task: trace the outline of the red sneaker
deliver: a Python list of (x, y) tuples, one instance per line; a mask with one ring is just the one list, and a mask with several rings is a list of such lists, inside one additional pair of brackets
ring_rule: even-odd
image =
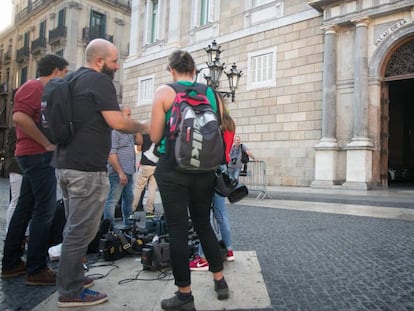
[(208, 271), (209, 269), (209, 263), (204, 259), (198, 256), (197, 256), (194, 260), (190, 261), (189, 265), (191, 271)]
[(229, 261), (230, 262), (235, 260), (235, 257), (232, 250), (228, 250), (227, 253), (226, 257), (226, 261)]

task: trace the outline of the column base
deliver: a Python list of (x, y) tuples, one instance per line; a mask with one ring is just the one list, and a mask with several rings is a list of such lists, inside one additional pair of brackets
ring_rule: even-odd
[(344, 183), (343, 182), (342, 186), (344, 189), (355, 190), (370, 190), (374, 188), (374, 186), (372, 183), (368, 182), (356, 182), (348, 181)]
[(373, 154), (373, 147), (371, 141), (367, 138), (359, 138), (357, 139), (352, 139), (351, 143), (347, 145), (346, 150), (346, 182), (342, 185), (345, 187), (362, 190), (372, 189), (372, 176)]
[(328, 189), (337, 188), (345, 181), (337, 180), (315, 180), (310, 184), (311, 188), (323, 188)]
[(338, 168), (339, 156), (338, 147), (336, 139), (330, 138), (322, 138), (318, 144), (314, 147), (315, 151), (315, 180), (311, 183), (311, 187), (330, 188), (341, 183), (338, 180)]

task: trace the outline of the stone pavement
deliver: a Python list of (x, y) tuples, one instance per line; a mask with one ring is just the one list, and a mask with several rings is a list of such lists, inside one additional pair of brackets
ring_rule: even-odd
[[(220, 303), (214, 298), (210, 273), (192, 273), (197, 310), (408, 310), (414, 310), (414, 221), (414, 211), (411, 207), (414, 191), (409, 189), (372, 190), (367, 192), (335, 190), (330, 191), (302, 188), (269, 187), (268, 191), (273, 199), (259, 200), (250, 197), (234, 205), (229, 204), (228, 212), (231, 219), (236, 262), (225, 264), (225, 271), (231, 290), (232, 299)], [(159, 310), (159, 299), (170, 296), (174, 290), (171, 276), (147, 272), (139, 273), (141, 267), (138, 258), (128, 257), (114, 262), (116, 266), (92, 267), (89, 272), (97, 277), (106, 276), (96, 281), (95, 289), (109, 293), (109, 302), (98, 306), (77, 310)], [(0, 281), (0, 310), (57, 310), (55, 287), (28, 287), (23, 284), (24, 278)], [(0, 180), (0, 227), (4, 228), (3, 209), (7, 206), (5, 196), (7, 189), (7, 180)], [(160, 280), (144, 281), (145, 278), (160, 278)], [(0, 253), (2, 249), (3, 238), (0, 234)], [(361, 205), (361, 198), (365, 198), (366, 205)], [(279, 194), (287, 197), (275, 199)]]

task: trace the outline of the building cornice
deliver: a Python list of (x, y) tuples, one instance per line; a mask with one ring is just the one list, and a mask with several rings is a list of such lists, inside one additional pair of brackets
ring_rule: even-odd
[(354, 0), (347, 1), (329, 0), (312, 0), (307, 3), (315, 9), (323, 13), (323, 25), (342, 25), (351, 24), (356, 20), (366, 17), (373, 19), (378, 17), (408, 10), (411, 10), (414, 6), (413, 0), (396, 0), (385, 3), (368, 5), (365, 6), (361, 3)]

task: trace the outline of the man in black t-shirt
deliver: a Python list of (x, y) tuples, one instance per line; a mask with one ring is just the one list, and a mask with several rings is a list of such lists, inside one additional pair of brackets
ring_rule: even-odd
[(58, 307), (67, 307), (95, 305), (106, 301), (108, 295), (87, 289), (93, 284), (93, 280), (85, 277), (82, 259), (86, 254), (89, 243), (93, 240), (97, 233), (102, 215), (105, 200), (108, 194), (109, 182), (106, 164), (111, 146), (111, 133), (112, 129), (124, 132), (134, 133), (147, 131), (147, 125), (124, 117), (120, 110), (114, 85), (112, 81), (115, 73), (119, 68), (118, 58), (119, 54), (118, 49), (110, 42), (103, 39), (95, 39), (90, 42), (86, 48), (85, 54), (86, 64), (78, 70), (84, 73), (75, 81), (72, 92), (73, 116), (76, 134), (71, 142), (67, 145), (58, 145), (54, 157), (53, 163), (62, 190), (67, 220), (64, 232), (64, 236), (57, 278), (58, 302)]

